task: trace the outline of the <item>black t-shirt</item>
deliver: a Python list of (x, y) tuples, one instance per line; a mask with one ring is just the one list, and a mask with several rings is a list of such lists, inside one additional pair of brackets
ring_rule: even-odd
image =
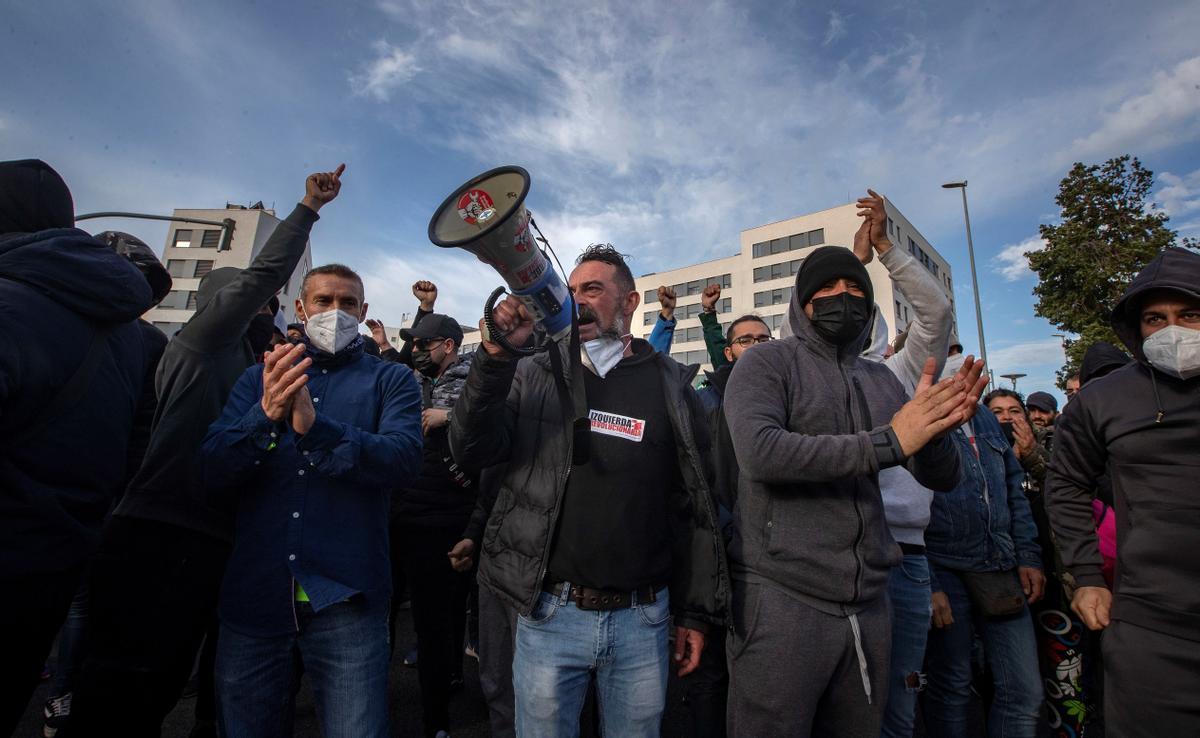
[(631, 591), (641, 586), (667, 584), (672, 569), (667, 501), (682, 485), (675, 440), (659, 371), (653, 361), (653, 349), (639, 342), (633, 355), (624, 359), (602, 379), (585, 369), (585, 380), (591, 423), (589, 462), (573, 467), (565, 492), (548, 569), (550, 581), (567, 580), (586, 587)]

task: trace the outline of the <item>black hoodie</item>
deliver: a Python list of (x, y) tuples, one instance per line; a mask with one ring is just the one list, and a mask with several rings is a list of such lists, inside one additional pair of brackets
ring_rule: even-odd
[(237, 379), (256, 360), (245, 334), (253, 317), (287, 282), (304, 253), (312, 225), (319, 216), (305, 205), (298, 205), (286, 220), (280, 223), (247, 269), (223, 268), (213, 270), (201, 281), (197, 296), (197, 312), (168, 345), (157, 371), (156, 386), (159, 399), (151, 439), (144, 461), (115, 512), (119, 516), (166, 523), (222, 540), (231, 538), (232, 512), (228, 505), (208, 498), (202, 487), (199, 464), (200, 447), (210, 424), (218, 418)]
[(1200, 376), (1185, 381), (1151, 368), (1142, 351), (1138, 298), (1150, 289), (1169, 288), (1200, 299), (1200, 255), (1178, 248), (1168, 248), (1137, 276), (1114, 310), (1111, 326), (1137, 360), (1083, 386), (1067, 406), (1058, 431), (1047, 479), (1046, 503), (1064, 563), (1082, 586), (1105, 586), (1092, 515), (1092, 489), (1107, 467), (1111, 475), (1117, 522), (1117, 564), (1113, 618), (1200, 642), (1200, 489), (1196, 480), (1200, 473)]
[[(140, 390), (156, 348), (148, 343), (136, 319), (152, 305), (151, 288), (135, 265), (83, 231), (69, 227), (73, 219), (70, 193), (54, 171), (40, 162), (0, 162), (0, 572), (7, 577), (73, 570), (89, 557), (98, 541), (101, 520), (125, 477), (126, 449)], [(36, 428), (43, 413), (84, 360), (97, 329), (109, 331), (83, 399)]]
[(1092, 380), (1097, 379), (1132, 361), (1129, 355), (1110, 343), (1103, 341), (1098, 341), (1090, 346), (1085, 353), (1079, 373), (1079, 378), (1081, 386)]

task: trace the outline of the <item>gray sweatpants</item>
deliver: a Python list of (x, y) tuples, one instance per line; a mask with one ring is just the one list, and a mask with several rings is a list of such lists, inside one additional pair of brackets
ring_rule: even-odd
[(488, 705), (491, 734), (494, 738), (512, 738), (515, 734), (515, 715), (512, 667), (515, 650), (516, 612), (509, 605), (494, 594), (485, 586), (480, 585), (478, 589), (479, 625), (479, 677), (481, 689)]
[(851, 618), (823, 613), (771, 587), (734, 580), (732, 594), (733, 631), (727, 639), (730, 678), (727, 725), (730, 738), (772, 736), (800, 738), (811, 736), (878, 736), (887, 699), (891, 633), (890, 610), (885, 595)]

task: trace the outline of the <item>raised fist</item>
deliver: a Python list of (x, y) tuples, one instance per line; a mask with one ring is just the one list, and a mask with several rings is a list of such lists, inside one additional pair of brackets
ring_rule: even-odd
[(701, 295), (701, 303), (703, 311), (709, 313), (713, 313), (717, 312), (716, 305), (720, 298), (722, 289), (720, 284), (711, 284), (705, 287)]
[(664, 285), (657, 288), (657, 295), (660, 305), (660, 313), (665, 320), (670, 320), (673, 316), (677, 300), (677, 296), (673, 288)]
[(345, 170), (344, 162), (334, 172), (320, 172), (309, 175), (306, 181), (306, 193), (302, 203), (315, 212), (319, 211), (322, 206), (329, 203), (339, 195), (341, 186), (340, 177)]
[(438, 293), (437, 287), (433, 282), (425, 280), (420, 280), (413, 284), (412, 289), (413, 295), (419, 300), (421, 309), (428, 311), (433, 311), (436, 301)]

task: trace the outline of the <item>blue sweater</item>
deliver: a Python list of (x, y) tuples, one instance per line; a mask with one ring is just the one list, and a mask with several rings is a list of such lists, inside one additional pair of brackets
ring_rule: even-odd
[(313, 353), (308, 385), (317, 413), (309, 433), (300, 437), (286, 423), (272, 423), (261, 410), (262, 367), (250, 367), (237, 382), (220, 417), (211, 425), (203, 446), (205, 483), (210, 493), (233, 496), (236, 510), (233, 548), (222, 587), (220, 613), (223, 624), (254, 638), (279, 636), (295, 631), (293, 579), (302, 585), (316, 611), (354, 596), (385, 612), (391, 589), (387, 531), (390, 494), (417, 475), (422, 460), (421, 396), (410, 369), (399, 364), (380, 361), (363, 353), (358, 342), (335, 357)]

